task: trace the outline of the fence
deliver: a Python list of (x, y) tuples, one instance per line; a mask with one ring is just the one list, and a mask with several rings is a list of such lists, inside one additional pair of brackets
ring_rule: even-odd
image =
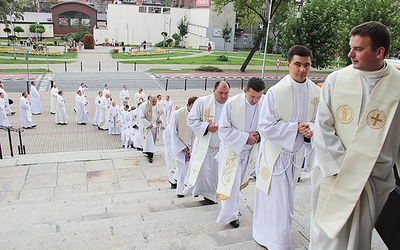
[[(19, 155), (26, 154), (26, 152), (25, 145), (23, 145), (22, 140), (22, 132), (24, 132), (24, 130), (20, 128), (15, 128), (11, 127), (3, 126), (0, 125), (0, 129), (6, 131), (8, 136), (9, 145), (11, 157), (15, 156), (14, 155), (13, 150), (13, 145), (12, 136), (11, 132), (15, 132), (18, 133), (19, 142), (18, 149), (18, 153)], [(3, 156), (1, 142), (0, 145), (0, 159), (3, 159)]]

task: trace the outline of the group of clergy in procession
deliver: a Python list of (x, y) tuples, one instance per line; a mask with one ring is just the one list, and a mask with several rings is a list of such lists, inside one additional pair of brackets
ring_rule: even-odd
[[(242, 93), (230, 97), (230, 83), (225, 80), (216, 81), (211, 94), (201, 97), (190, 97), (184, 107), (175, 109), (169, 97), (163, 102), (161, 96), (151, 95), (147, 96), (140, 87), (132, 100), (125, 85), (121, 91), (119, 104), (112, 98), (108, 85), (96, 96), (93, 124), (101, 130), (108, 130), (110, 134), (121, 134), (122, 145), (143, 151), (152, 164), (157, 142), (162, 138), (165, 148), (165, 161), (168, 179), (178, 198), (202, 196), (201, 203), (209, 205), (220, 203), (221, 208), (216, 221), (236, 228), (240, 225), (239, 216), (249, 210), (239, 212), (239, 192), (248, 186), (250, 179), (255, 179), (255, 190), (252, 229), (252, 236), (257, 243), (271, 250), (292, 249), (291, 231), (294, 212), (294, 194), (298, 179), (303, 171), (312, 171), (312, 205), (310, 229), (310, 249), (371, 249), (372, 229), (395, 184), (393, 165), (399, 157), (400, 139), (400, 88), (392, 87), (400, 78), (400, 72), (384, 60), (390, 45), (390, 33), (387, 27), (378, 22), (372, 21), (355, 26), (350, 33), (350, 51), (348, 55), (353, 64), (330, 74), (326, 79), (322, 90), (307, 77), (311, 69), (313, 54), (306, 46), (294, 45), (288, 50), (286, 65), (289, 73), (263, 94), (266, 87), (262, 78), (250, 77)], [(22, 127), (29, 128), (36, 126), (32, 121), (32, 114), (40, 114), (41, 110), (34, 100), (38, 97), (32, 81), (31, 100), (24, 91), (20, 102)], [(55, 113), (55, 124), (67, 125), (65, 103), (62, 92), (54, 84), (51, 90), (51, 113)], [(75, 97), (77, 122), (83, 125), (88, 122), (86, 84), (81, 84)], [(7, 115), (13, 115), (4, 87), (0, 83), (0, 125), (7, 126)]]
[[(32, 80), (30, 88), (30, 95), (26, 92), (22, 92), (20, 99), (20, 117), (21, 127), (25, 129), (29, 129), (34, 128), (37, 126), (32, 120), (32, 115), (40, 115), (42, 111), (42, 107), (40, 99), (40, 95), (36, 87), (36, 83)], [(16, 112), (11, 109), (11, 106), (14, 102), (9, 98), (7, 93), (4, 88), (4, 83), (3, 85), (0, 80), (0, 125), (6, 127), (12, 127), (9, 121), (8, 116), (16, 114)]]
[[(355, 27), (351, 33), (349, 57), (353, 64), (328, 76), (323, 91), (307, 77), (311, 69), (312, 53), (306, 46), (293, 45), (288, 52), (286, 66), (290, 72), (264, 94), (265, 84), (261, 78), (251, 77), (242, 93), (229, 98), (230, 83), (224, 80), (216, 82), (212, 93), (206, 96), (189, 98), (185, 107), (172, 112), (170, 122), (165, 128), (163, 135), (167, 175), (172, 189), (176, 189), (177, 198), (202, 196), (205, 204), (222, 204), (216, 222), (239, 227), (239, 195), (241, 190), (247, 187), (251, 178), (255, 178), (255, 191), (252, 236), (257, 243), (269, 249), (292, 249), (291, 231), (294, 212), (294, 191), (302, 171), (312, 171), (312, 214), (310, 234), (310, 249), (370, 249), (373, 227), (389, 194), (395, 188), (393, 165), (399, 154), (400, 143), (399, 116), (400, 92), (396, 90), (396, 94), (389, 94), (393, 89), (392, 84), (400, 78), (399, 70), (384, 62), (387, 43), (381, 44), (383, 40), (390, 40), (388, 29), (378, 22), (368, 22)], [(158, 137), (155, 128), (160, 123), (157, 102), (148, 101), (141, 111), (148, 121), (146, 129), (153, 143)], [(384, 147), (371, 150), (370, 135)], [(389, 129), (391, 124), (386, 123), (386, 113), (395, 121), (392, 129), (379, 130), (386, 125)], [(356, 147), (364, 149), (351, 150), (353, 141), (360, 139)], [(376, 42), (376, 51), (371, 44), (371, 38)], [(360, 109), (367, 114), (362, 117)], [(375, 187), (381, 190), (374, 194)], [(366, 164), (370, 170), (365, 171)]]

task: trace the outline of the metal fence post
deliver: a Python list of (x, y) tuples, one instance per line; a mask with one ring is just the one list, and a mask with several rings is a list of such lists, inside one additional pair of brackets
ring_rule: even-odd
[(67, 71), (67, 62), (64, 62), (64, 69), (66, 73)]
[(207, 78), (205, 79), (204, 90), (208, 89), (207, 88), (207, 83), (208, 79)]
[(168, 89), (168, 85), (169, 79), (166, 79), (166, 82), (165, 91), (169, 90)]
[(184, 89), (186, 92), (187, 86), (187, 79), (185, 77), (184, 84)]
[(99, 71), (101, 71), (101, 62), (99, 62)]
[(11, 157), (15, 156), (13, 154), (12, 140), (11, 137), (11, 132), (10, 128), (7, 128), (8, 136), (10, 147)]
[(80, 68), (82, 72), (83, 70), (83, 64), (84, 63), (80, 62)]
[(119, 62), (117, 60), (117, 64), (116, 62), (117, 66), (116, 70), (119, 71)]
[(243, 91), (244, 83), (244, 78), (242, 76), (241, 83), (241, 88)]

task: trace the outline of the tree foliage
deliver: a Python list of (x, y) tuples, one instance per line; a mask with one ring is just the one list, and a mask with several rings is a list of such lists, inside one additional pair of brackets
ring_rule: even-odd
[[(364, 22), (373, 20), (381, 22), (387, 26), (391, 31), (392, 35), (392, 42), (391, 51), (398, 53), (400, 48), (399, 35), (400, 30), (398, 28), (400, 24), (399, 20), (400, 2), (392, 0), (382, 0), (378, 1), (370, 0), (309, 0), (302, 10), (302, 15), (298, 22), (297, 43), (305, 45), (312, 50), (314, 56), (313, 67), (324, 68), (331, 66), (337, 57), (346, 58), (349, 51), (349, 33), (352, 27)], [(291, 13), (288, 17), (287, 21), (280, 26), (282, 52), (286, 53), (289, 48), (293, 45), (296, 23), (296, 10), (292, 9)]]
[(0, 0), (0, 21), (3, 22), (8, 19), (7, 18), (7, 14), (8, 15), (12, 14), (13, 18), (19, 18), (22, 16), (23, 12), (30, 11), (28, 12), (33, 12), (36, 10), (36, 6), (35, 1), (27, 0)]
[[(233, 3), (233, 7), (236, 14), (239, 18), (239, 22), (241, 27), (246, 28), (252, 27), (256, 25), (260, 22), (263, 24), (260, 33), (265, 34), (267, 33), (268, 17), (264, 14), (267, 13), (268, 15), (268, 11), (263, 10), (263, 6), (265, 8), (266, 0), (213, 0), (214, 10), (218, 13), (222, 13), (223, 9), (230, 3)], [(255, 41), (253, 38), (253, 43), (254, 45), (249, 54), (243, 63), (240, 69), (241, 72), (244, 72), (254, 54), (258, 49), (262, 40), (263, 35), (259, 35)], [(272, 19), (276, 13), (280, 10), (280, 6), (285, 5), (289, 2), (292, 2), (292, 0), (267, 0), (267, 3), (273, 4), (272, 5), (270, 17)]]
[(188, 33), (188, 24), (186, 14), (185, 16), (181, 18), (178, 22), (177, 27), (179, 31), (179, 34), (181, 38), (182, 44), (182, 48), (184, 45), (184, 39), (185, 37)]
[(178, 33), (174, 33), (172, 36), (172, 37), (175, 41), (175, 44), (173, 45), (178, 46), (180, 43), (182, 38), (181, 37)]
[[(63, 39), (67, 41), (71, 41), (73, 40), (77, 42), (82, 41), (84, 37), (86, 34), (90, 34), (90, 30), (89, 26), (80, 25), (78, 28), (77, 32), (69, 33), (63, 38)], [(105, 42), (108, 42), (108, 37), (107, 39), (106, 37), (107, 41)]]
[(94, 37), (92, 34), (85, 34), (84, 37), (84, 49), (94, 49), (95, 42)]
[(14, 26), (13, 30), (14, 32), (20, 34), (18, 33), (24, 32), (24, 29), (20, 26)]
[(224, 25), (222, 29), (222, 37), (224, 41), (224, 49), (226, 52), (226, 43), (231, 42), (232, 26), (231, 28), (229, 24), (227, 20), (224, 24)]

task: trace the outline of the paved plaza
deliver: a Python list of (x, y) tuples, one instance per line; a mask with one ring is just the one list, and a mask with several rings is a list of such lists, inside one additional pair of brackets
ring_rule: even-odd
[[(206, 205), (200, 197), (196, 198), (188, 197), (178, 199), (174, 190), (170, 189), (166, 174), (162, 141), (158, 144), (153, 163), (148, 163), (147, 158), (143, 153), (130, 148), (126, 149), (122, 148), (119, 136), (99, 130), (90, 123), (81, 127), (76, 123), (74, 109), (76, 91), (67, 91), (64, 96), (66, 102), (68, 117), (68, 126), (55, 125), (54, 116), (49, 113), (50, 95), (48, 88), (43, 88), (40, 92), (43, 105), (43, 114), (33, 117), (33, 121), (39, 126), (23, 131), (22, 138), (27, 154), (19, 155), (14, 147), (14, 157), (10, 157), (7, 132), (0, 130), (0, 138), (4, 159), (0, 160), (0, 232), (2, 236), (0, 240), (0, 249), (164, 249), (265, 249), (256, 244), (251, 235), (254, 200), (254, 180), (250, 180), (249, 186), (241, 192), (239, 208), (240, 212), (240, 227), (235, 229), (228, 225), (217, 224), (216, 219), (221, 205)], [(294, 220), (292, 231), (293, 249), (307, 249), (309, 240), (310, 198), (311, 187), (309, 175), (305, 174), (296, 188)], [(183, 106), (189, 96), (201, 96), (209, 94), (212, 90), (173, 90), (167, 92), (158, 87), (144, 89), (147, 94), (169, 94), (175, 105)], [(19, 127), (19, 93), (8, 93), (15, 102), (12, 107), (17, 113), (9, 118), (13, 127)], [(94, 87), (87, 93), (89, 104), (89, 112), (92, 117), (94, 110), (94, 99), (98, 90)], [(373, 249), (377, 250), (386, 249), (379, 236), (374, 232)], [(121, 87), (110, 89), (113, 95), (118, 96)], [(18, 143), (17, 133), (11, 133), (15, 147)], [(231, 95), (239, 93), (241, 89), (231, 89)], [(132, 96), (137, 89), (129, 89)]]

